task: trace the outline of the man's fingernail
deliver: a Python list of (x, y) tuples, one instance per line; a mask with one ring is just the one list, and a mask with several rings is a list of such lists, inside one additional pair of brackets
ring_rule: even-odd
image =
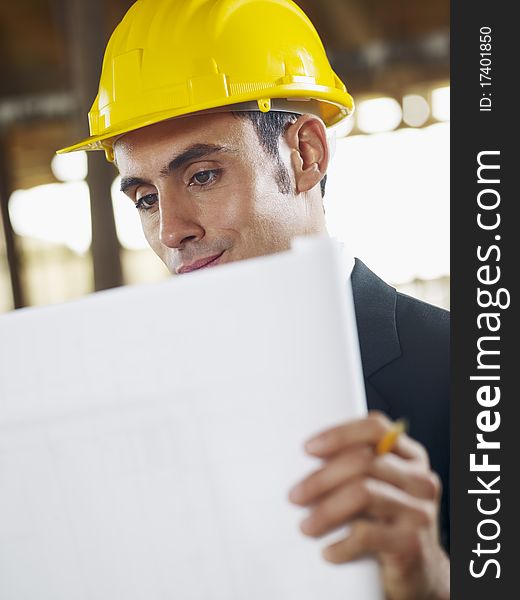
[(301, 522), (300, 526), (303, 533), (307, 534), (312, 533), (313, 529), (313, 525), (314, 525), (312, 516), (309, 516)]
[(311, 439), (306, 442), (305, 447), (306, 451), (312, 453), (317, 453), (321, 452), (325, 449), (326, 445), (325, 440), (321, 437), (316, 437)]
[(303, 498), (303, 490), (301, 484), (298, 484), (292, 488), (289, 493), (289, 499), (294, 502), (300, 502)]
[(322, 551), (322, 555), (325, 560), (332, 560), (334, 556), (334, 554), (329, 545), (329, 547), (324, 548)]

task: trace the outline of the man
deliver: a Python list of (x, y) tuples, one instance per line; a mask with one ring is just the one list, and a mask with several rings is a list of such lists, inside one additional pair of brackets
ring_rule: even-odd
[[(348, 116), (354, 107), (350, 95), (331, 69), (316, 31), (300, 9), (289, 0), (138, 0), (115, 31), (107, 47), (98, 96), (89, 115), (92, 136), (66, 150), (103, 149), (121, 172), (121, 187), (137, 206), (148, 243), (173, 274), (179, 275), (229, 262), (287, 250), (295, 236), (326, 233), (322, 200), (328, 164), (330, 128)], [(289, 500), (311, 509), (301, 528), (305, 534), (316, 537), (350, 522), (352, 528), (349, 536), (323, 551), (326, 561), (344, 563), (366, 554), (374, 554), (381, 564), (386, 595), (389, 600), (449, 599), (449, 561), (439, 541), (440, 480), (430, 466), (440, 473), (445, 487), (442, 524), (447, 534), (448, 431), (448, 320), (445, 312), (394, 292), (358, 261), (352, 274), (352, 280), (369, 408), (380, 409), (361, 420), (341, 425), (308, 441), (305, 451), (323, 459), (323, 467), (290, 490)], [(390, 453), (379, 455), (374, 449), (392, 426), (385, 413), (393, 418), (405, 416), (410, 420), (411, 436), (401, 435)]]

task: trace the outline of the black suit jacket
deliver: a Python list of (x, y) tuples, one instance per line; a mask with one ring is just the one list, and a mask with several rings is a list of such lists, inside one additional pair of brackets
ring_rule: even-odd
[(368, 408), (381, 410), (393, 419), (404, 417), (409, 421), (409, 434), (425, 446), (429, 454), (432, 468), (441, 478), (443, 486), (441, 505), (441, 533), (443, 545), (449, 550), (449, 514), (450, 384), (449, 369), (450, 329), (448, 312), (400, 293), (377, 277), (357, 258), (351, 278), (367, 397)]

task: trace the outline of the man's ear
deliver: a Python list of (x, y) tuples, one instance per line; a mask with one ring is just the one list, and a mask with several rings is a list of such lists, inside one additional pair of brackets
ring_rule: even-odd
[(284, 136), (291, 152), (291, 164), (295, 178), (297, 194), (306, 192), (317, 186), (326, 173), (329, 162), (329, 150), (325, 125), (319, 118), (312, 115), (302, 115), (288, 128)]

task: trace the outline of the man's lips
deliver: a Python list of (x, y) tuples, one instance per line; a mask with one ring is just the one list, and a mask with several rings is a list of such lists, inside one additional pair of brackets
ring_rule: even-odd
[(182, 265), (176, 269), (176, 274), (182, 274), (202, 269), (208, 267), (216, 266), (219, 262), (219, 260), (225, 251), (223, 251), (219, 254), (215, 255), (209, 257), (203, 258), (188, 264)]

